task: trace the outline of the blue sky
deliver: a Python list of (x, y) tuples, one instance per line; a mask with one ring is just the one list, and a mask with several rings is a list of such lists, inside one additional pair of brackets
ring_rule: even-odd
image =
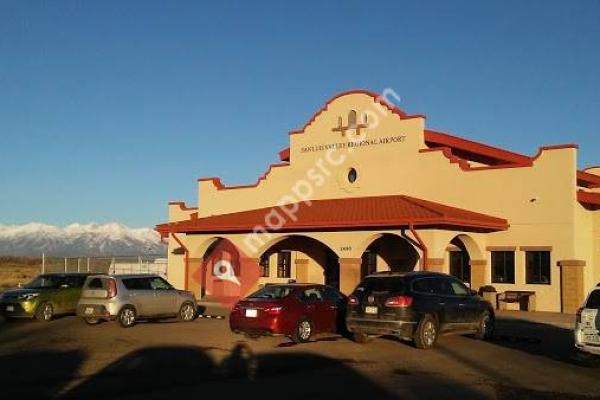
[(196, 179), (201, 176), (221, 176), (226, 184), (253, 183), (288, 142), (287, 131), (300, 127), (328, 98), (343, 90), (360, 87), (378, 91), (389, 86), (402, 96), (401, 108), (410, 113), (426, 113), (428, 126), (532, 155), (539, 145), (576, 142), (580, 145), (580, 167), (600, 163), (600, 131), (597, 120), (600, 109), (600, 1), (432, 1), (420, 2), (380, 1), (277, 2), (115, 1), (0, 1), (0, 224), (39, 222), (57, 224), (118, 221), (133, 226), (151, 226), (166, 219), (166, 202), (181, 199), (195, 204)]

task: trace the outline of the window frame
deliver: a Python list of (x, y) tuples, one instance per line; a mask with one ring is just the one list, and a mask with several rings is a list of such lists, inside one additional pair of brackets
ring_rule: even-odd
[(263, 254), (259, 259), (259, 267), (260, 275), (258, 275), (262, 278), (266, 278), (270, 277), (270, 254)]
[[(291, 251), (287, 250), (282, 250), (277, 253), (277, 278), (291, 279), (291, 263), (292, 259), (291, 255)], [(288, 263), (284, 262), (288, 259)]]
[[(516, 284), (516, 258), (515, 251), (491, 251), (491, 272), (491, 282), (498, 284)], [(495, 257), (502, 255), (502, 268), (503, 272), (502, 276), (506, 279), (502, 281), (497, 280), (496, 278), (499, 274), (496, 273)], [(512, 254), (512, 280), (507, 280), (508, 276), (507, 272), (510, 267), (507, 257), (508, 254)]]
[[(545, 251), (526, 251), (525, 258), (525, 272), (526, 284), (545, 285), (552, 285), (552, 267), (551, 269), (552, 261), (551, 263), (552, 258), (551, 251), (543, 250)], [(530, 258), (537, 254), (539, 256), (538, 265), (534, 265), (533, 268), (536, 268), (539, 275), (539, 280), (534, 280), (530, 279), (530, 277), (535, 277), (535, 275), (530, 274)], [(545, 268), (547, 268), (547, 282), (545, 282), (541, 279)], [(547, 265), (544, 261), (543, 256), (547, 254)]]

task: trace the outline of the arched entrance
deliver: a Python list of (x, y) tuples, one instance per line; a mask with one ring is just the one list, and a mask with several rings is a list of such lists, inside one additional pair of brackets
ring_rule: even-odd
[(210, 296), (223, 304), (232, 304), (240, 298), (248, 294), (250, 290), (255, 290), (259, 279), (259, 268), (255, 259), (247, 256), (231, 241), (225, 238), (215, 237), (210, 242), (206, 242), (206, 248), (196, 273), (193, 274), (193, 279), (200, 284), (200, 297)]
[(228, 240), (223, 238), (218, 237), (210, 244), (203, 255), (200, 274), (201, 284), (200, 294), (202, 299), (208, 294), (220, 297), (238, 297), (243, 294), (240, 292), (241, 286), (237, 289), (232, 285), (225, 285), (224, 281), (219, 279), (215, 279), (215, 271), (214, 273), (215, 264), (223, 260), (228, 261), (232, 266), (238, 270), (233, 272), (238, 276), (242, 275), (241, 266), (241, 256), (236, 246)]
[(455, 237), (451, 242), (449, 248), (449, 273), (466, 283), (471, 284), (471, 275), (470, 258), (469, 254), (461, 240)]
[(394, 234), (381, 234), (378, 238), (371, 242), (362, 255), (361, 270), (361, 279), (368, 275), (378, 271), (387, 271), (404, 272), (413, 271), (419, 260), (419, 254), (412, 244), (406, 239)]
[(473, 239), (467, 235), (461, 234), (452, 239), (447, 249), (449, 253), (449, 273), (464, 282), (472, 286), (473, 282), (471, 262), (473, 260), (481, 259), (479, 248)]
[(291, 280), (303, 283), (323, 283), (339, 289), (340, 279), (339, 262), (337, 254), (325, 244), (311, 237), (299, 235), (293, 235), (282, 238), (265, 250), (261, 256), (260, 261), (263, 277), (268, 277), (272, 280), (285, 282)]

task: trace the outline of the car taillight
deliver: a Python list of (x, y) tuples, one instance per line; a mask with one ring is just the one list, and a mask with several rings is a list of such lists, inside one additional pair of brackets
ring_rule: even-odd
[(352, 295), (348, 297), (348, 299), (347, 303), (350, 305), (358, 305), (359, 303), (359, 301), (357, 297), (353, 295)]
[(581, 321), (581, 316), (583, 309), (584, 308), (579, 308), (576, 313), (576, 323), (580, 323)]
[(240, 308), (240, 303), (236, 303), (232, 309), (232, 312), (236, 312), (240, 311), (241, 307)]
[(385, 306), (388, 307), (406, 308), (411, 306), (413, 302), (413, 298), (409, 296), (394, 296), (396, 297), (391, 297), (386, 300), (385, 302)]
[(108, 280), (107, 281), (107, 298), (111, 298), (116, 297), (117, 293), (117, 285), (115, 280), (114, 279), (110, 279)]
[(267, 308), (265, 311), (270, 315), (279, 315), (282, 313), (283, 309), (283, 307), (281, 306), (275, 306), (273, 307)]

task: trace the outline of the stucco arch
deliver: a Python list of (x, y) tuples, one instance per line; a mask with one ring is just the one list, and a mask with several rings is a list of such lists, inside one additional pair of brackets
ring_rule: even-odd
[(206, 236), (204, 237), (189, 237), (187, 238), (189, 254), (190, 258), (203, 258), (210, 247), (216, 243), (220, 240), (225, 238), (221, 236)]
[(391, 232), (378, 232), (370, 235), (363, 240), (358, 248), (361, 260), (361, 275), (365, 275), (377, 271), (387, 270), (398, 271), (411, 271), (419, 267), (419, 261), (422, 257), (414, 243), (413, 239), (401, 233)]
[[(276, 262), (278, 275), (280, 266), (283, 271), (287, 271), (286, 275), (277, 276), (277, 279), (291, 278), (299, 282), (324, 283), (334, 287), (339, 287), (340, 281), (340, 270), (339, 255), (326, 243), (311, 235), (299, 234), (286, 234), (268, 242), (261, 248), (261, 252), (256, 255), (268, 264)], [(287, 269), (284, 265), (288, 265)]]
[(483, 255), (480, 247), (475, 239), (469, 235), (462, 233), (453, 237), (450, 241), (458, 240), (462, 243), (469, 254), (470, 258), (473, 259), (479, 260), (483, 258)]
[(256, 253), (256, 257), (260, 257), (262, 255), (271, 248), (275, 246), (279, 243), (285, 240), (292, 238), (305, 238), (319, 242), (323, 246), (327, 248), (333, 252), (336, 256), (340, 257), (339, 253), (338, 253), (333, 245), (327, 242), (327, 240), (323, 240), (323, 238), (316, 235), (304, 233), (291, 233), (289, 234), (281, 234), (277, 236), (273, 237), (266, 241), (257, 249)]
[(366, 251), (369, 246), (377, 240), (387, 235), (396, 237), (405, 241), (413, 247), (418, 254), (420, 250), (415, 246), (412, 239), (402, 234), (402, 232), (388, 231), (384, 232), (382, 231), (380, 232), (370, 233), (369, 235), (359, 240), (355, 247), (353, 245), (353, 252), (354, 256), (359, 257)]

